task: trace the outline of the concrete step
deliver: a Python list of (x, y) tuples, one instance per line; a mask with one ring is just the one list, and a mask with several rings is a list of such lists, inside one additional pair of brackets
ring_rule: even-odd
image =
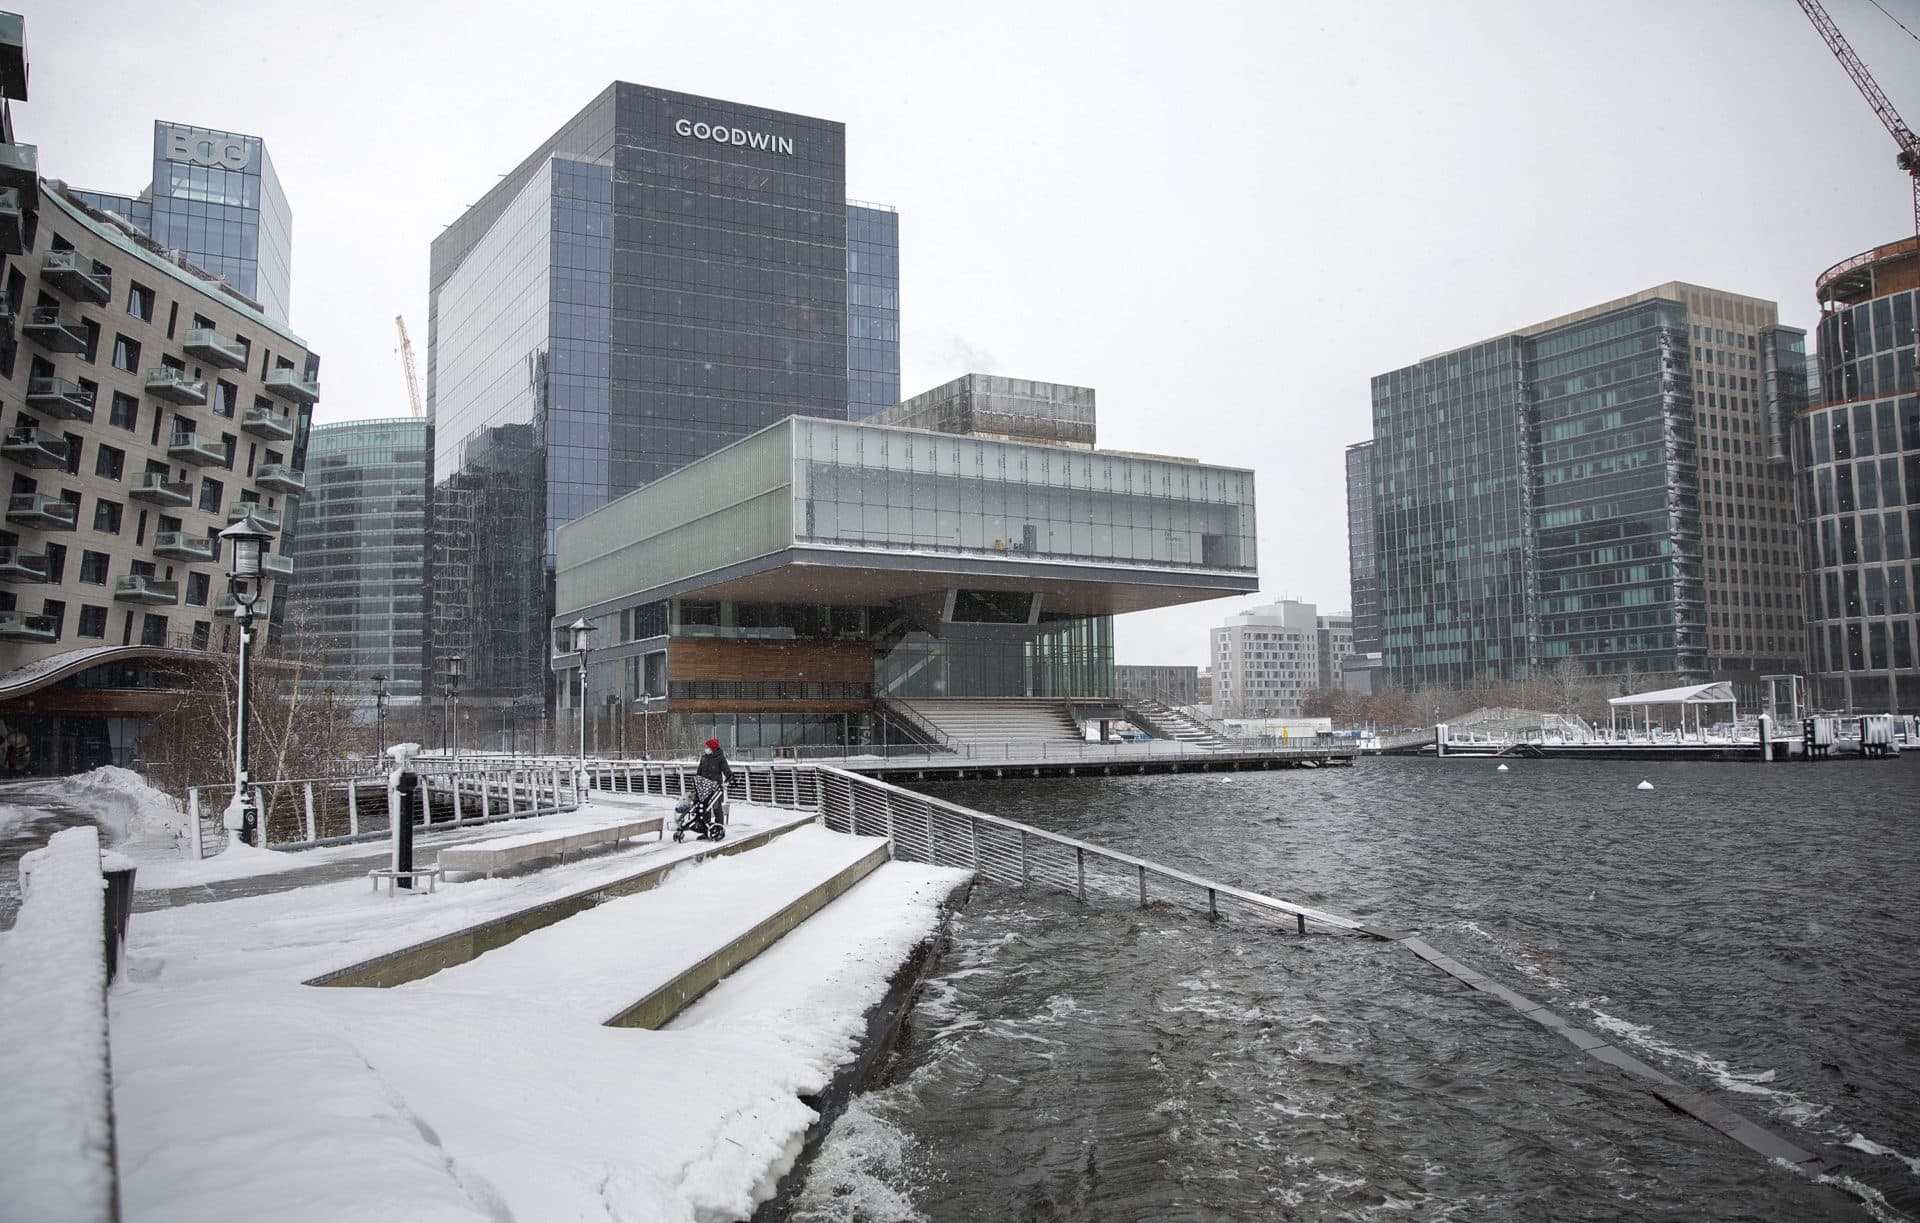
[(521, 1000), (532, 998), (617, 1026), (654, 1028), (664, 1024), (713, 985), (889, 860), (884, 839), (850, 837), (807, 825), (753, 850), (679, 870), (661, 886), (596, 906), (473, 959), (401, 987), (411, 992)]

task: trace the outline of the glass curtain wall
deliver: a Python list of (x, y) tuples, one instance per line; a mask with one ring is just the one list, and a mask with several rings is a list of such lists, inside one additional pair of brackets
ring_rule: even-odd
[(848, 419), (858, 421), (900, 402), (899, 291), (899, 240), (897, 215), (892, 209), (850, 203), (847, 210), (848, 366), (849, 396)]
[(1808, 580), (1809, 665), (1815, 676), (1815, 700), (1826, 708), (1909, 712), (1920, 708), (1920, 445), (1920, 393), (1915, 393), (1916, 316), (1920, 314), (1920, 291), (1901, 291), (1828, 313), (1821, 319), (1819, 354), (1826, 403), (1803, 415), (1796, 431), (1795, 464), (1800, 480), (1801, 544)]
[(1706, 657), (1698, 495), (1685, 306), (1660, 299), (1543, 333), (1526, 343), (1533, 410), (1530, 475), (1537, 518), (1538, 660), (1544, 665), (1563, 658), (1578, 659), (1588, 673), (1705, 673)]
[(1347, 514), (1351, 604), (1353, 612), (1353, 649), (1359, 653), (1377, 653), (1380, 649), (1380, 615), (1374, 503), (1373, 441), (1351, 445), (1346, 450)]

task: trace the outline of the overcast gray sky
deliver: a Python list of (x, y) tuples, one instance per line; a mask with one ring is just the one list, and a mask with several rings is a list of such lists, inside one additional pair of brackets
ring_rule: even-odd
[[(1347, 610), (1343, 447), (1370, 436), (1369, 377), (1425, 356), (1675, 278), (1779, 301), (1786, 323), (1812, 328), (1812, 279), (1841, 258), (1912, 233), (1911, 197), (1888, 135), (1792, 0), (1603, 0), (1599, 3), (963, 3), (498, 3), (65, 0), (25, 6), (32, 94), (14, 113), (20, 140), (39, 144), (44, 175), (122, 192), (146, 185), (155, 118), (264, 136), (294, 210), (293, 327), (323, 356), (321, 422), (407, 413), (392, 316), (405, 314), (424, 362), (428, 244), (445, 225), (611, 80), (621, 79), (844, 121), (850, 195), (901, 211), (904, 395), (975, 370), (1097, 387), (1101, 445), (1252, 467), (1259, 475), (1262, 597), (1121, 618), (1120, 662), (1202, 663), (1206, 628), (1245, 604), (1292, 596)], [(1920, 124), (1920, 45), (1867, 0), (1825, 3), (1910, 125)], [(1907, 27), (1920, 32), (1920, 0), (1880, 0)]]

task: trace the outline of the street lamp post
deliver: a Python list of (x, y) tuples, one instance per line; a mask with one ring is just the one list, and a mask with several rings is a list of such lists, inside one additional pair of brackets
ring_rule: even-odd
[(250, 670), (249, 661), (254, 611), (263, 588), (262, 552), (274, 535), (249, 512), (221, 532), (219, 537), (230, 545), (229, 588), (234, 599), (239, 632), (235, 722), (235, 795), (227, 810), (225, 823), (230, 832), (237, 833), (244, 844), (264, 844), (250, 782), (248, 739)]
[(456, 653), (446, 656), (446, 693), (449, 728), (449, 740), (452, 758), (457, 762), (459, 755), (459, 745), (457, 705), (459, 682), (463, 675), (464, 656)]
[(376, 684), (376, 758), (385, 759), (384, 720), (388, 698), (386, 687), (386, 674), (376, 672), (372, 677)]
[(584, 769), (588, 691), (587, 664), (590, 650), (589, 635), (598, 629), (581, 616), (570, 628), (573, 649), (579, 659), (579, 724), (578, 759), (580, 767)]

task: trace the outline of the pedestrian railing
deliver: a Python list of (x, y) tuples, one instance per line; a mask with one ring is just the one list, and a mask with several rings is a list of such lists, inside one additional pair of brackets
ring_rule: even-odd
[[(477, 761), (469, 767), (421, 770), (416, 825), (423, 828), (463, 826), (577, 809), (582, 788), (571, 764), (546, 763), (510, 764)], [(263, 847), (289, 850), (383, 838), (391, 834), (385, 775), (261, 781), (253, 783), (256, 808), (260, 814)], [(198, 858), (225, 848), (228, 834), (222, 818), (235, 790), (230, 784), (189, 787), (187, 805), (191, 857)]]

